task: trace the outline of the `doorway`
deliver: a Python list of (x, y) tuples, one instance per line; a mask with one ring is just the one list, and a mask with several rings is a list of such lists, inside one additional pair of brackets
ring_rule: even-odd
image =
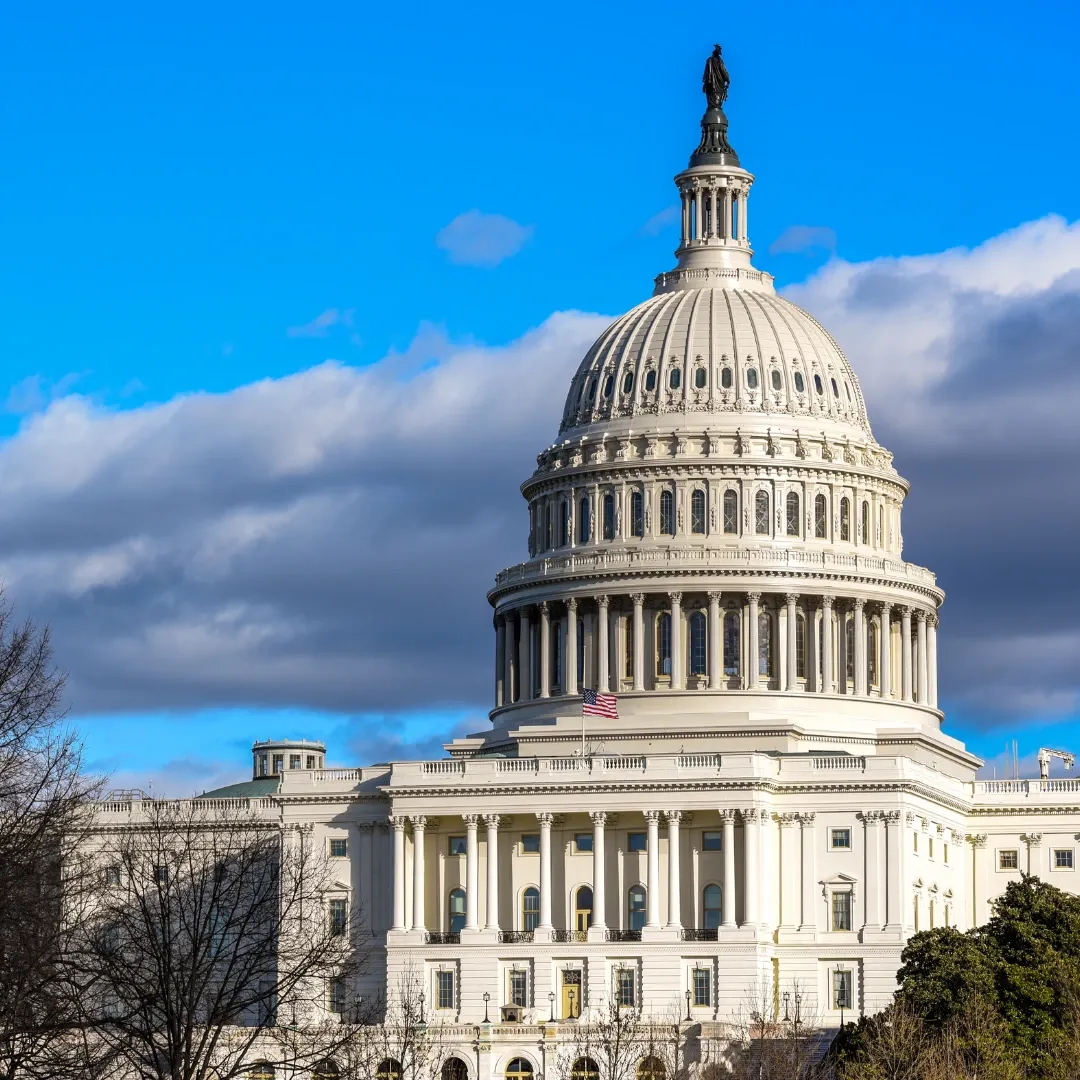
[(581, 1013), (582, 973), (580, 969), (563, 969), (562, 974), (562, 1006), (561, 1013), (562, 1019), (569, 1020), (577, 1019)]

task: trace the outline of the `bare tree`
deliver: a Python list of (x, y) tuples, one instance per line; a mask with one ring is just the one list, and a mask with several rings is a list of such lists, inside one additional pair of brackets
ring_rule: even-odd
[[(333, 881), (326, 862), (303, 828), (283, 834), (275, 817), (241, 801), (195, 800), (175, 802), (142, 801), (99, 816), (98, 842), (90, 858), (103, 885), (81, 939), (75, 965), (85, 986), (83, 997), (86, 1019), (131, 1075), (146, 1080), (230, 1080), (254, 1061), (277, 1054), (279, 1026), (319, 1026), (340, 1008), (364, 952), (354, 912), (333, 902)], [(299, 1068), (310, 1068), (322, 1052), (311, 1042), (312, 1061), (295, 1061)]]
[(75, 1008), (77, 998), (65, 963), (87, 882), (66, 854), (77, 849), (87, 825), (86, 802), (97, 795), (101, 783), (83, 774), (81, 744), (65, 722), (62, 706), (63, 676), (54, 666), (49, 633), (30, 622), (16, 623), (10, 606), (0, 598), (0, 1080), (63, 1080), (68, 1077), (92, 1078), (103, 1065), (92, 1053)]
[(636, 1080), (638, 1066), (647, 1042), (648, 1025), (643, 1021), (640, 1006), (620, 999), (619, 973), (615, 972), (611, 991), (600, 1004), (590, 1009), (575, 1027), (571, 1038), (556, 1056), (556, 1071), (559, 1076), (571, 1080)]

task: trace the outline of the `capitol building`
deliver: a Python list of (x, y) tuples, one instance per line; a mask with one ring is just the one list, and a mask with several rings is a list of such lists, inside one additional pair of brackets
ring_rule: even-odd
[[(528, 541), (520, 563), (497, 572), (492, 589), (492, 706), (487, 729), (449, 742), (445, 758), (326, 769), (324, 746), (301, 741), (256, 743), (252, 781), (207, 796), (245, 799), (325, 848), (335, 868), (339, 900), (355, 911), (374, 956), (356, 992), (385, 998), (409, 971), (423, 987), (429, 1025), (444, 1024), (455, 1080), (543, 1076), (545, 1053), (610, 1002), (679, 1021), (695, 1040), (721, 1039), (753, 995), (798, 987), (824, 1029), (890, 1002), (903, 947), (917, 930), (982, 924), (1007, 883), (1027, 871), (1075, 892), (1080, 783), (1070, 780), (975, 780), (981, 761), (950, 735), (938, 702), (938, 638), (944, 594), (932, 571), (904, 559), (903, 510), (909, 486), (875, 437), (856, 371), (825, 327), (781, 295), (752, 258), (749, 210), (754, 179), (729, 142), (723, 87), (709, 86), (699, 143), (675, 181), (682, 210), (675, 265), (656, 276), (650, 297), (611, 323), (579, 362), (555, 428), (522, 486)], [(618, 716), (583, 716), (583, 690), (613, 695)]]

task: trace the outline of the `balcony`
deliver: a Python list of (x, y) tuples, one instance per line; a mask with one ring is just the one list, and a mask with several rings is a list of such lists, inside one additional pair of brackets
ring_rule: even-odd
[(587, 942), (588, 938), (588, 931), (566, 930), (554, 930), (552, 940), (558, 943), (579, 943)]
[(534, 939), (534, 932), (530, 930), (528, 931), (499, 931), (499, 943), (510, 944), (517, 944), (532, 943)]
[(718, 929), (694, 928), (684, 928), (681, 935), (683, 941), (698, 942), (718, 942)]
[(456, 945), (460, 944), (461, 938), (460, 932), (429, 932), (425, 933), (425, 943), (431, 945)]
[(611, 942), (639, 942), (643, 939), (641, 930), (612, 930), (610, 929), (606, 931), (606, 941)]

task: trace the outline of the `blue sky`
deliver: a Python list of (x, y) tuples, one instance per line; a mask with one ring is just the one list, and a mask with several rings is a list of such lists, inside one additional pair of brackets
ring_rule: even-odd
[[(943, 682), (954, 731), (991, 756), (1014, 734), (1028, 752), (1043, 739), (1068, 743), (1076, 713), (1078, 623), (1045, 621), (1067, 549), (1038, 552), (1020, 576), (1024, 601), (990, 642), (984, 606), (996, 560), (1016, 550), (1010, 533), (968, 535), (948, 516), (960, 503), (918, 424), (889, 400), (942, 401), (908, 379), (910, 357), (884, 364), (851, 282), (888, 280), (889, 311), (902, 327), (928, 312), (911, 281), (951, 281), (942, 350), (957, 363), (944, 430), (982, 429), (958, 387), (1018, 334), (1025, 346), (1006, 352), (1022, 367), (1033, 332), (1051, 369), (1067, 371), (1077, 339), (1071, 308), (1080, 256), (1073, 45), (1080, 27), (1077, 5), (1049, 2), (1021, 12), (1006, 3), (705, 5), (689, 13), (629, 2), (582, 5), (264, 5), (9, 4), (0, 49), (0, 304), (4, 317), (0, 484), (9, 494), (0, 561), (9, 597), (54, 625), (59, 661), (70, 670), (70, 706), (100, 767), (200, 788), (244, 764), (245, 745), (275, 732), (327, 736), (338, 760), (426, 749), (485, 712), (490, 652), (483, 590), (498, 566), (520, 557), (525, 529), (515, 487), (554, 428), (565, 378), (597, 323), (580, 313), (617, 314), (648, 295), (652, 276), (673, 262), (672, 178), (696, 143), (701, 61), (718, 39), (733, 77), (731, 139), (757, 180), (749, 219), (758, 262), (837, 332), (867, 387), (875, 430), (916, 486), (908, 512), (909, 555), (938, 571), (951, 600), (943, 630)], [(426, 627), (387, 612), (397, 601), (381, 551), (410, 489), (445, 491), (448, 478), (421, 452), (389, 480), (378, 476), (389, 444), (457, 439), (481, 417), (492, 425), (467, 461), (500, 448), (480, 469), (489, 491), (469, 514), (447, 504), (393, 558), (429, 564), (410, 588), (441, 594)], [(526, 430), (476, 396), (477, 415), (452, 413), (427, 426), (411, 412), (421, 400), (445, 401), (461, 370), (504, 376), (553, 359), (532, 387), (549, 412)], [(1035, 655), (1046, 692), (1001, 693), (973, 657), (996, 670)], [(325, 421), (330, 403), (379, 397), (396, 404), (378, 443), (364, 441), (375, 422), (365, 409)], [(1032, 448), (1056, 457), (1071, 453), (1067, 424), (1042, 426)], [(1076, 515), (1076, 481), (1064, 470), (1052, 489)], [(421, 394), (392, 393), (433, 370), (445, 380)], [(975, 499), (990, 499), (1001, 473), (974, 478)], [(405, 656), (418, 635), (435, 668)], [(455, 548), (463, 532), (486, 537), (481, 550)], [(383, 687), (389, 673), (409, 688), (398, 700)]]

